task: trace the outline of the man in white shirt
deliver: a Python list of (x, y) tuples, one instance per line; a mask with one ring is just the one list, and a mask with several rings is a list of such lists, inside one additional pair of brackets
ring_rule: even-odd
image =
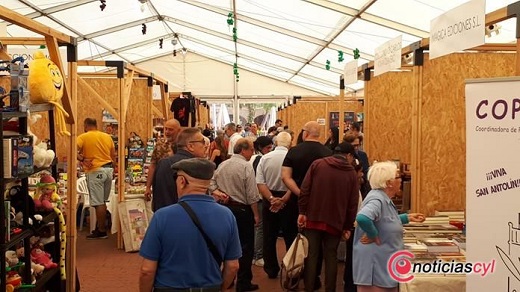
[(291, 194), (282, 180), (281, 175), (282, 165), (292, 141), (291, 135), (286, 132), (281, 132), (277, 137), (275, 150), (263, 155), (257, 168), (256, 177), (257, 186), (263, 198), (263, 207), (262, 211), (263, 221), (263, 231), (264, 245), (263, 249), (264, 269), (270, 279), (276, 278), (280, 269), (277, 258), (276, 243), (278, 235), (278, 230), (282, 230), (287, 251), (296, 236), (298, 229), (296, 221), (298, 210), (296, 197), (291, 200)]
[(229, 123), (224, 127), (225, 135), (230, 138), (229, 139), (228, 152), (228, 156), (232, 156), (234, 154), (233, 150), (236, 143), (242, 136), (236, 131), (237, 127), (236, 127), (235, 123)]

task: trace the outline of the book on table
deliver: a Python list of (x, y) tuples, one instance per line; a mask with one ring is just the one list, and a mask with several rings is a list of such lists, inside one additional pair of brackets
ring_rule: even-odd
[(459, 248), (460, 247), (451, 240), (447, 239), (440, 239), (438, 240), (430, 239), (428, 240), (422, 240), (422, 242), (426, 245), (428, 252), (433, 253), (451, 253), (460, 252)]

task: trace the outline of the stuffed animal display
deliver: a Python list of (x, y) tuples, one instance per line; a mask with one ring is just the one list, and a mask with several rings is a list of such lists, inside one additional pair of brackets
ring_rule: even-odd
[(68, 132), (66, 128), (65, 117), (69, 116), (61, 104), (61, 100), (63, 96), (64, 86), (64, 79), (57, 65), (47, 58), (45, 56), (41, 51), (34, 52), (34, 59), (29, 65), (29, 78), (28, 82), (30, 95), (30, 99), (31, 103), (36, 104), (48, 103), (53, 104), (56, 108), (55, 114), (58, 127), (58, 134), (70, 136), (70, 132)]
[(59, 208), (62, 202), (60, 197), (57, 193), (57, 188), (58, 186), (54, 178), (50, 175), (46, 174), (41, 177), (40, 181), (37, 185), (37, 192), (35, 193), (34, 200), (35, 208), (44, 210), (48, 211), (53, 210), (56, 214), (59, 220), (60, 226), (60, 267), (61, 279), (66, 280), (65, 265), (66, 241), (66, 225), (64, 217), (60, 209)]

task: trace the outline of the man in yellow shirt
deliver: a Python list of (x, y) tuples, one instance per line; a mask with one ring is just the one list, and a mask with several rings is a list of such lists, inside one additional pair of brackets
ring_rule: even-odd
[(107, 238), (107, 230), (105, 225), (107, 208), (105, 203), (108, 199), (110, 194), (112, 182), (114, 165), (116, 160), (115, 147), (112, 139), (110, 135), (98, 130), (96, 120), (92, 118), (86, 118), (84, 122), (84, 128), (85, 132), (77, 137), (78, 159), (82, 164), (83, 168), (86, 173), (87, 184), (89, 192), (90, 205), (96, 209), (97, 227), (91, 234), (87, 236), (87, 239), (92, 239)]

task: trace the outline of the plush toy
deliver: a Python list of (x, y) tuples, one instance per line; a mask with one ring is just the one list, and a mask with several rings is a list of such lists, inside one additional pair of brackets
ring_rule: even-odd
[[(14, 208), (16, 213), (15, 220), (19, 225), (23, 225), (22, 218), (27, 215), (29, 224), (33, 225), (33, 227), (38, 227), (42, 219), (41, 215), (36, 215), (35, 211), (35, 207), (33, 199), (27, 192), (22, 192), (21, 186), (17, 185), (13, 185), (13, 186), (9, 188), (8, 196), (11, 202), (11, 206)], [(26, 204), (28, 213), (25, 213)]]
[(57, 193), (57, 184), (54, 178), (50, 175), (46, 174), (40, 178), (40, 182), (36, 185), (37, 189), (33, 201), (34, 199), (35, 208), (47, 211), (53, 211), (54, 207), (61, 203), (61, 199)]
[(70, 116), (64, 109), (61, 104), (61, 98), (63, 97), (64, 85), (64, 79), (58, 67), (55, 63), (45, 57), (42, 51), (38, 51), (34, 53), (34, 59), (29, 65), (29, 78), (28, 82), (30, 95), (30, 99), (31, 103), (36, 104), (48, 103), (53, 104), (56, 108), (55, 114), (58, 127), (58, 134), (70, 136), (70, 132), (67, 131), (65, 121), (65, 117)]
[(33, 157), (34, 165), (39, 168), (44, 167), (49, 167), (52, 163), (54, 159), (55, 155), (55, 152), (51, 149), (47, 149), (47, 143), (43, 142), (41, 142), (33, 147)]
[(61, 199), (57, 193), (57, 185), (55, 180), (52, 176), (47, 174), (42, 176), (39, 183), (37, 185), (37, 191), (34, 198), (34, 202), (37, 209), (40, 208), (46, 210), (52, 210), (56, 213), (59, 220), (60, 236), (60, 267), (61, 279), (66, 280), (65, 265), (66, 239), (66, 223), (63, 215), (59, 208), (58, 208), (61, 204)]
[(18, 255), (17, 257), (17, 252), (12, 250), (7, 250), (5, 253), (6, 262), (10, 268), (11, 267), (17, 265), (19, 262)]
[(52, 262), (50, 254), (38, 247), (36, 247), (32, 249), (31, 254), (31, 260), (35, 262), (34, 263), (43, 265), (46, 269), (56, 268), (58, 266), (56, 263)]

